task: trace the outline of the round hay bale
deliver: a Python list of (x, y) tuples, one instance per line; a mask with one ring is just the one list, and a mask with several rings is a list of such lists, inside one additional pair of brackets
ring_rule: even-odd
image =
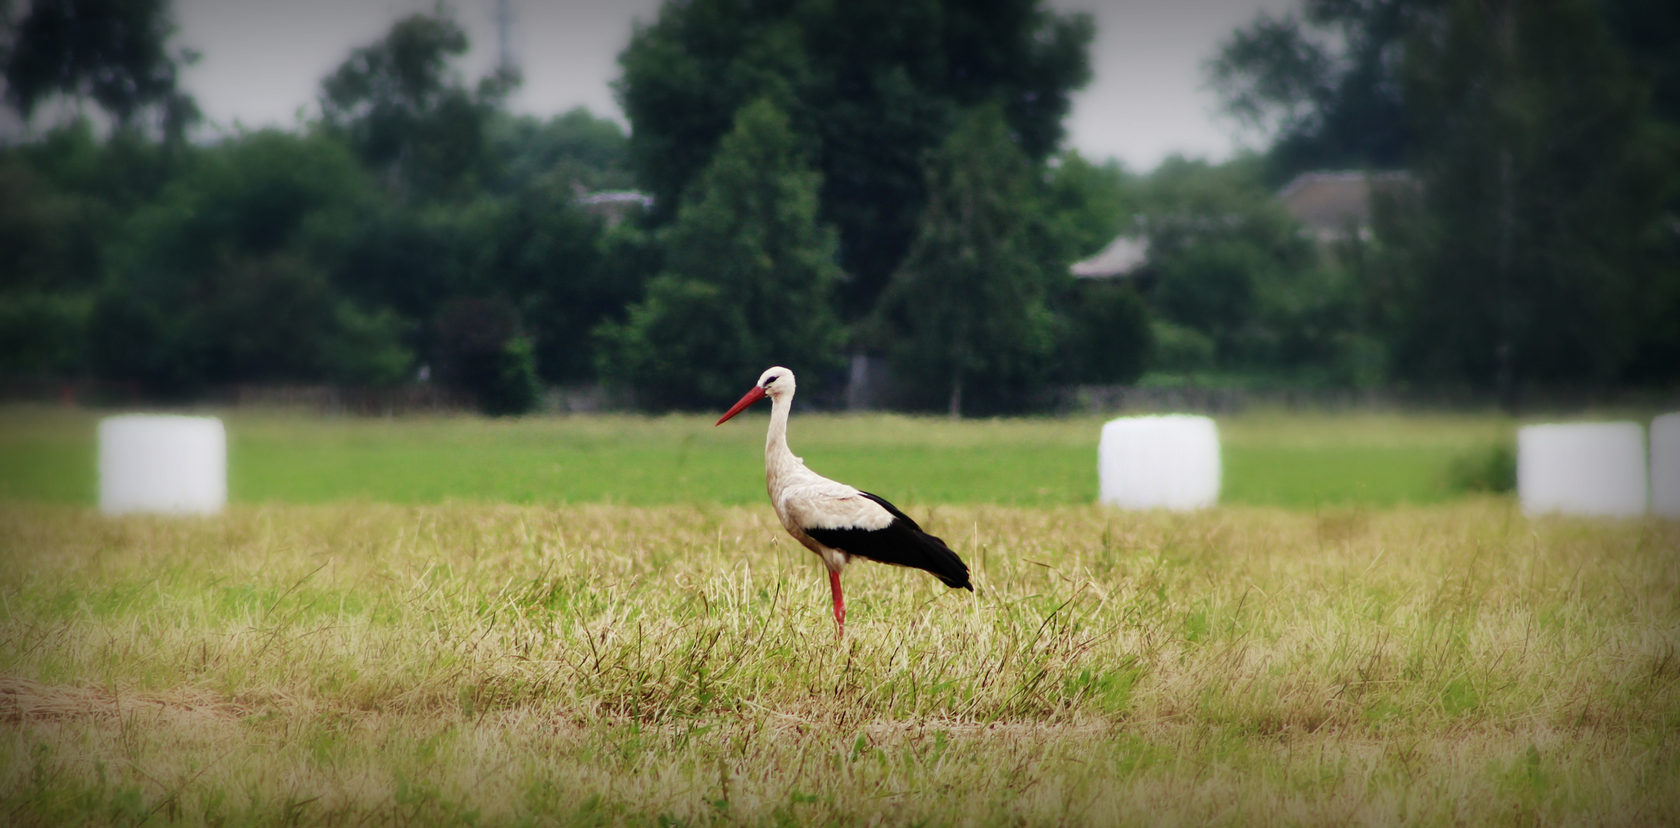
[(1650, 429), (1650, 448), (1651, 508), (1652, 512), (1663, 517), (1680, 520), (1680, 412), (1663, 414), (1653, 419)]
[(1641, 426), (1632, 422), (1529, 425), (1518, 430), (1517, 478), (1519, 499), (1525, 515), (1553, 514), (1610, 517), (1637, 517), (1647, 512), (1648, 498), (1645, 445)]
[(1187, 511), (1217, 504), (1221, 475), (1221, 458), (1217, 426), (1211, 418), (1191, 415), (1165, 415), (1113, 419), (1103, 426), (1099, 444), (1099, 502), (1131, 509), (1161, 508)]
[(100, 509), (107, 514), (151, 513), (208, 515), (219, 512), (226, 503), (226, 439), (224, 427), (219, 418), (169, 415), (128, 414), (106, 418), (98, 424)]

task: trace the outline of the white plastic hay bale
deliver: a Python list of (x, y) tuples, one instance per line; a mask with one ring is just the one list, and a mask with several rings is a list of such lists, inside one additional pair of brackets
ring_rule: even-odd
[(99, 425), (99, 455), (100, 509), (108, 514), (147, 513), (182, 514), (213, 514), (220, 511), (226, 503), (226, 438), (223, 423), (216, 417), (130, 414), (105, 418)]
[(1668, 518), (1680, 520), (1680, 411), (1659, 416), (1652, 421), (1650, 432), (1651, 509), (1655, 514)]
[(1585, 516), (1634, 517), (1645, 514), (1648, 502), (1645, 446), (1641, 426), (1632, 422), (1529, 425), (1518, 430), (1517, 480), (1520, 503), (1526, 515), (1550, 513)]
[(1217, 427), (1211, 418), (1188, 415), (1166, 415), (1114, 419), (1103, 426), (1099, 446), (1099, 502), (1134, 509), (1162, 508), (1184, 510), (1208, 507), (1217, 504), (1221, 474), (1221, 459)]

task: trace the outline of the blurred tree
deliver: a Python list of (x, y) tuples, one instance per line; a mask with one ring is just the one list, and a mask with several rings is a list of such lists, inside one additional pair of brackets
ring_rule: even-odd
[(1200, 331), (1159, 318), (1152, 320), (1150, 337), (1152, 345), (1149, 369), (1170, 374), (1189, 375), (1211, 370), (1215, 367), (1215, 347), (1212, 339)]
[[(169, 0), (32, 0), (7, 41), (4, 63), (6, 99), (26, 121), (54, 94), (77, 101), (91, 100), (114, 118), (119, 128), (137, 127), (142, 113), (156, 112), (158, 132), (172, 143), (182, 140), (185, 130), (200, 117), (195, 101), (178, 87), (179, 68), (197, 59), (191, 50), (169, 51), (169, 41), (175, 32)], [(0, 22), (9, 25), (14, 21), (8, 7)]]
[(625, 323), (604, 325), (600, 334), (607, 347), (602, 375), (609, 383), (633, 386), (642, 404), (658, 407), (715, 406), (769, 364), (793, 366), (818, 394), (840, 364), (843, 333), (834, 312), (833, 293), (839, 280), (833, 231), (817, 222), (818, 175), (811, 170), (785, 115), (768, 99), (740, 108), (734, 129), (723, 139), (712, 162), (698, 178), (665, 236), (665, 270), (649, 283), (644, 299), (630, 308)]
[(640, 181), (655, 197), (662, 217), (670, 217), (743, 105), (765, 97), (786, 111), (823, 179), (820, 216), (839, 230), (841, 266), (849, 275), (841, 296), (847, 317), (857, 319), (869, 311), (910, 245), (926, 196), (921, 162), (949, 134), (962, 110), (990, 101), (1002, 105), (1011, 138), (1030, 160), (1043, 161), (1058, 147), (1071, 93), (1089, 78), (1087, 50), (1094, 31), (1088, 15), (1055, 15), (1036, 0), (994, 0), (981, 4), (956, 4), (931, 0), (698, 0), (666, 4), (654, 24), (639, 27), (619, 59), (623, 73), (615, 88), (631, 124), (630, 153)]
[(1680, 47), (1680, 6), (1667, 0), (1605, 0), (1600, 5), (1609, 30), (1637, 74), (1649, 88), (1651, 116), (1672, 128), (1680, 127)]
[(1658, 154), (1657, 169), (1650, 170), (1662, 187), (1662, 217), (1647, 231), (1641, 247), (1646, 261), (1639, 269), (1660, 275), (1643, 286), (1640, 305), (1644, 312), (1631, 358), (1623, 375), (1628, 380), (1645, 383), (1674, 382), (1680, 374), (1680, 274), (1680, 236), (1680, 181), (1680, 4), (1659, 0), (1607, 0), (1602, 4), (1610, 30), (1649, 92), (1649, 121), (1645, 138)]
[(26, 290), (0, 293), (0, 378), (51, 379), (85, 375), (87, 322), (91, 303), (91, 294)]
[(441, 305), (436, 320), (439, 379), (446, 384), (465, 389), (473, 394), (481, 411), (496, 416), (525, 413), (536, 407), (540, 394), (535, 359), (530, 340), (523, 334), (518, 310), (508, 300), (457, 296)]
[(571, 188), (549, 178), (543, 183), (528, 186), (512, 197), (495, 229), (494, 259), (488, 266), (498, 274), (498, 287), (517, 300), (531, 337), (532, 347), (542, 378), (555, 382), (583, 382), (593, 377), (594, 359), (592, 329), (639, 298), (643, 280), (610, 270), (606, 260), (611, 251), (600, 218), (584, 213), (576, 204)]
[(1302, 12), (1275, 17), (1263, 11), (1246, 26), (1232, 32), (1205, 70), (1227, 109), (1241, 124), (1271, 139), (1267, 182), (1277, 186), (1300, 172), (1315, 169), (1391, 169), (1403, 166), (1414, 140), (1402, 92), (1401, 69), (1406, 37), (1419, 22), (1437, 18), (1446, 0), (1302, 0)]
[(344, 227), (367, 205), (372, 188), (341, 144), (321, 136), (303, 137), (265, 131), (242, 136), (203, 151), (187, 173), (169, 185), (158, 202), (139, 211), (129, 220), (125, 235), (133, 241), (118, 257), (90, 315), (91, 355), (96, 371), (107, 378), (143, 381), (155, 390), (180, 393), (207, 382), (354, 380), (391, 383), (406, 373), (408, 357), (400, 343), (401, 323), (395, 316), (353, 305), (334, 289), (328, 278)]
[(1081, 383), (1110, 384), (1131, 382), (1141, 375), (1151, 354), (1152, 337), (1148, 307), (1132, 284), (1072, 278), (1065, 266), (1097, 253), (1123, 231), (1135, 226), (1139, 208), (1137, 181), (1112, 159), (1099, 166), (1084, 159), (1077, 151), (1068, 151), (1055, 158), (1038, 190), (1044, 216), (1033, 225), (1045, 234), (1040, 243), (1047, 254), (1047, 263), (1060, 270), (1060, 278), (1050, 278), (1048, 296), (1058, 322), (1057, 366), (1063, 369), (1048, 379)]
[(1305, 354), (1321, 348), (1284, 348), (1282, 342), (1306, 335), (1305, 316), (1315, 311), (1318, 302), (1335, 302), (1338, 296), (1315, 293), (1311, 280), (1319, 262), (1312, 243), (1261, 182), (1261, 166), (1252, 158), (1216, 165), (1170, 157), (1144, 183), (1138, 196), (1156, 282), (1148, 301), (1162, 319), (1201, 333), (1213, 342), (1214, 362), (1226, 370), (1281, 369), (1300, 366)]
[[(469, 243), (460, 212), (452, 209), (403, 206), (379, 200), (346, 227), (343, 255), (333, 273), (336, 286), (347, 295), (368, 307), (383, 306), (418, 324), (429, 322), (444, 299), (467, 292), (469, 262), (464, 251)], [(415, 339), (410, 343), (418, 353), (426, 354), (431, 337), (422, 324), (414, 330)]]
[(1644, 303), (1660, 295), (1655, 283), (1673, 278), (1672, 257), (1665, 268), (1648, 258), (1649, 239), (1673, 233), (1660, 222), (1663, 183), (1672, 169), (1646, 125), (1646, 93), (1589, 0), (1456, 2), (1440, 25), (1420, 30), (1409, 50), (1407, 95), (1420, 141), (1416, 170), (1423, 182), (1422, 219), (1388, 228), (1388, 246), (1410, 257), (1402, 290), (1404, 324), (1398, 345), (1401, 370), (1410, 377), (1453, 378), (1496, 389), (1508, 407), (1515, 407), (1518, 385), (1538, 381), (1611, 381), (1633, 353)]
[(563, 187), (565, 192), (572, 193), (574, 186), (589, 191), (608, 189), (627, 189), (635, 183), (628, 162), (628, 140), (622, 128), (610, 119), (596, 117), (583, 107), (577, 107), (545, 121), (531, 116), (495, 115), (488, 124), (488, 139), (491, 154), (498, 160), (498, 192), (509, 193), (537, 185)]
[(1059, 258), (1071, 263), (1096, 253), (1122, 232), (1132, 227), (1140, 206), (1136, 201), (1137, 183), (1113, 158), (1100, 165), (1091, 163), (1076, 151), (1067, 151), (1059, 156), (1046, 175), (1043, 198), (1048, 224)]
[(23, 289), (65, 291), (84, 290), (97, 284), (103, 274), (105, 245), (95, 242), (117, 222), (111, 205), (96, 197), (59, 187), (28, 160), (13, 154), (0, 155), (0, 250), (4, 250), (5, 262), (0, 268), (0, 293)]
[(930, 195), (914, 244), (883, 296), (875, 326), (893, 368), (894, 377), (910, 389), (914, 404), (942, 403), (951, 417), (961, 416), (966, 406), (990, 410), (1017, 408), (1059, 370), (1048, 367), (1056, 333), (1048, 297), (1067, 278), (1065, 264), (1054, 259), (1040, 227), (1043, 217), (1029, 159), (1012, 141), (1002, 108), (994, 104), (970, 112), (929, 160), (926, 175)]
[(423, 205), (378, 205), (350, 228), (334, 273), (341, 291), (368, 307), (388, 307), (410, 322), (408, 346), (437, 371), (437, 381), (454, 384), (466, 374), (443, 370), (436, 363), (447, 361), (449, 344), (440, 338), (439, 314), (454, 300), (504, 302), (514, 313), (507, 335), (527, 338), (541, 379), (553, 382), (582, 382), (593, 378), (595, 358), (592, 328), (604, 320), (621, 318), (626, 306), (639, 295), (647, 275), (658, 265), (649, 262), (638, 230), (628, 224), (607, 232), (597, 217), (586, 214), (575, 204), (569, 189), (545, 178), (504, 197), (481, 196), (470, 201)]
[(101, 139), (85, 117), (50, 129), (33, 141), (0, 147), (0, 304), (5, 310), (0, 336), (12, 344), (5, 347), (15, 358), (0, 361), (0, 373), (40, 378), (88, 375), (87, 323), (95, 295), (120, 251), (131, 246), (126, 218), (158, 195), (170, 176), (191, 165), (196, 149), (158, 143), (131, 129), (116, 131)]
[(1059, 360), (1067, 366), (1067, 380), (1087, 384), (1122, 384), (1134, 382), (1143, 374), (1153, 355), (1154, 337), (1149, 311), (1133, 285), (1100, 280), (1080, 280), (1073, 288), (1065, 310), (1066, 330), (1058, 350)]
[(518, 78), (498, 73), (480, 80), (475, 89), (468, 89), (451, 67), (451, 62), (467, 52), (470, 43), (461, 27), (442, 8), (433, 15), (416, 14), (397, 21), (381, 41), (359, 48), (321, 83), (320, 102), (323, 120), (329, 130), (343, 137), (366, 166), (383, 174), (388, 184), (403, 197), (449, 198), (467, 195), (483, 184), (486, 161), (486, 124)]

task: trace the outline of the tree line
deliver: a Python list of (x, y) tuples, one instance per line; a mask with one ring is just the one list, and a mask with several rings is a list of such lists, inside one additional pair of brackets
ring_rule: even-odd
[[(1511, 397), (1535, 384), (1672, 384), (1680, 358), (1675, 13), (1646, 2), (1310, 2), (1284, 18), (1261, 17), (1233, 33), (1207, 67), (1231, 114), (1270, 140), (1269, 150), (1218, 164), (1175, 158), (1144, 174), (1062, 149), (1070, 96), (1089, 80), (1092, 20), (1027, 0), (987, 3), (704, 0), (668, 4), (623, 47), (615, 89), (632, 130), (580, 109), (544, 119), (508, 111), (518, 72), (462, 77), (467, 35), (445, 10), (401, 19), (322, 78), (310, 116), (290, 129), (237, 130), (191, 141), (200, 113), (176, 79), (195, 53), (176, 45), (167, 0), (38, 0), (0, 15), (6, 102), (29, 129), (0, 147), (0, 376), (19, 379), (101, 378), (162, 398), (190, 397), (222, 383), (442, 384), (470, 394), (491, 414), (531, 410), (544, 385), (603, 383), (648, 409), (713, 407), (768, 363), (797, 365), (814, 399), (838, 402), (850, 354), (875, 354), (891, 365), (897, 405), (959, 413), (1027, 411), (1055, 385), (1186, 380), (1331, 387), (1460, 386)], [(1294, 173), (1322, 169), (1406, 170), (1417, 184), (1382, 199), (1373, 230), (1325, 248), (1273, 196)], [(1147, 279), (1072, 279), (1067, 268), (1126, 231), (1148, 240)], [(585, 194), (636, 189), (650, 198), (620, 214), (591, 209)]]

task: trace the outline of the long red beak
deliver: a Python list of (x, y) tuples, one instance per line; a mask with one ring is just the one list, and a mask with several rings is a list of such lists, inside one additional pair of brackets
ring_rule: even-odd
[(755, 386), (747, 393), (725, 413), (720, 418), (714, 425), (720, 425), (745, 409), (754, 403), (767, 396), (766, 391), (761, 387)]

